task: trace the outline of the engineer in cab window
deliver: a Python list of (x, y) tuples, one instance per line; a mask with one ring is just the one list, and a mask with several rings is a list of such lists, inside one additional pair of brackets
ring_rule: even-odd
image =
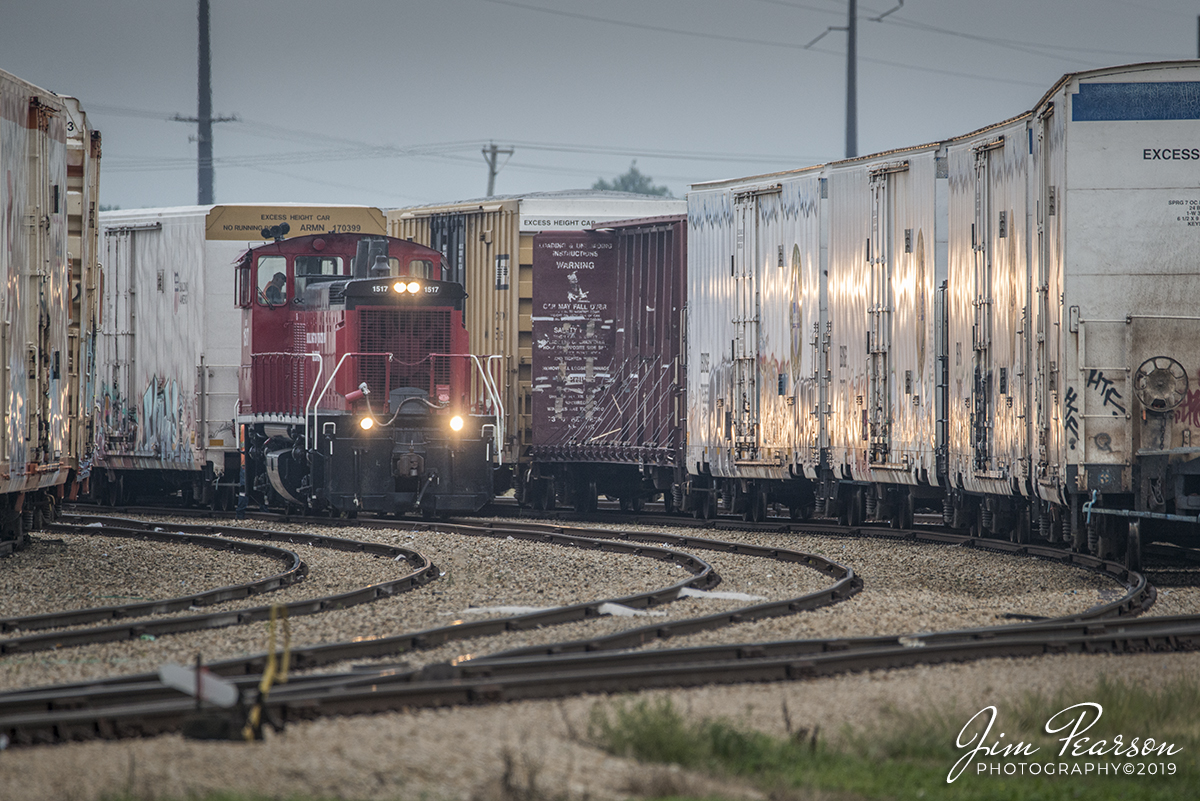
[(273, 306), (283, 304), (286, 298), (284, 287), (286, 280), (285, 274), (281, 272), (276, 272), (271, 280), (265, 288), (265, 296), (267, 303)]

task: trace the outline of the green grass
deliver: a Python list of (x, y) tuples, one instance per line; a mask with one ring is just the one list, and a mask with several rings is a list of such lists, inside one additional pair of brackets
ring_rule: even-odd
[[(1027, 762), (1081, 764), (1085, 762), (1174, 762), (1176, 775), (977, 775), (972, 765), (952, 783), (946, 782), (950, 770), (966, 750), (954, 745), (966, 722), (978, 711), (936, 706), (917, 713), (884, 710), (882, 725), (869, 729), (847, 729), (834, 741), (802, 731), (790, 737), (774, 737), (722, 720), (688, 721), (669, 701), (604, 704), (594, 707), (588, 736), (612, 753), (654, 763), (676, 763), (686, 768), (750, 780), (774, 796), (802, 798), (812, 792), (831, 798), (1018, 800), (1131, 799), (1196, 799), (1200, 793), (1200, 772), (1196, 756), (1200, 747), (1200, 684), (1194, 681), (1177, 681), (1152, 690), (1103, 679), (1093, 687), (1064, 689), (1050, 696), (1030, 695), (1000, 706), (987, 742), (1025, 742), (1040, 749), (1030, 757), (979, 756), (986, 763)], [(1048, 718), (1060, 710), (1082, 702), (1098, 703), (1105, 709), (1099, 722), (1081, 736), (1110, 739), (1120, 733), (1127, 744), (1132, 737), (1149, 737), (1183, 748), (1173, 756), (1135, 758), (1058, 756), (1062, 734), (1048, 735), (1041, 730)], [(983, 729), (980, 724), (967, 731), (967, 739)]]

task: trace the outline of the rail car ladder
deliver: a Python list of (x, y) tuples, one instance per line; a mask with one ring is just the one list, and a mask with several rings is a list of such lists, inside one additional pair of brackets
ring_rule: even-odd
[(1055, 189), (1051, 184), (1048, 149), (1052, 146), (1049, 131), (1053, 110), (1052, 106), (1038, 118), (1039, 165), (1038, 170), (1037, 235), (1038, 261), (1035, 290), (1036, 294), (1034, 356), (1034, 398), (1035, 430), (1033, 447), (1030, 451), (1036, 461), (1033, 472), (1038, 480), (1054, 487), (1057, 477), (1053, 466), (1059, 462), (1057, 445), (1061, 443), (1061, 435), (1057, 435), (1053, 426), (1054, 398), (1058, 391), (1058, 363), (1049, 355), (1058, 352), (1057, 343), (1051, 344), (1050, 340), (1056, 336), (1059, 326), (1051, 318), (1050, 287), (1051, 265), (1055, 250), (1050, 231), (1051, 218), (1057, 215)]
[(992, 335), (993, 329), (993, 218), (991, 206), (991, 161), (993, 152), (1004, 145), (1003, 137), (974, 148), (975, 210), (972, 231), (974, 294), (974, 315), (973, 330), (974, 372), (971, 415), (971, 426), (974, 451), (974, 466), (977, 473), (991, 470), (995, 408), (994, 403)]
[(869, 462), (874, 463), (887, 463), (892, 449), (893, 390), (891, 386), (891, 358), (894, 293), (892, 283), (894, 269), (893, 212), (895, 189), (890, 177), (899, 167), (885, 167), (871, 173), (870, 184), (872, 203), (870, 237), (867, 242), (866, 257), (870, 274), (870, 295), (868, 311), (867, 345), (869, 389)]
[(760, 303), (757, 275), (758, 205), (755, 192), (737, 196), (735, 203), (736, 233), (735, 251), (731, 258), (731, 271), (734, 295), (733, 340), (731, 344), (731, 357), (734, 371), (732, 407), (733, 451), (738, 459), (756, 459), (758, 454), (758, 431), (759, 403), (757, 373), (758, 366)]

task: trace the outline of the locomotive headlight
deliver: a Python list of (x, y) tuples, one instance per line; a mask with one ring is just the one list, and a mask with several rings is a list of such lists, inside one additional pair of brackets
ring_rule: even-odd
[(374, 426), (374, 422), (373, 418), (368, 416), (361, 419), (359, 423), (361, 429), (365, 431), (371, 430)]
[(412, 281), (407, 284), (407, 288), (408, 292), (414, 294), (420, 291), (420, 285), (417, 281)]
[(402, 294), (407, 291), (407, 285), (402, 281), (398, 281), (392, 285), (395, 292)]
[(451, 418), (450, 423), (449, 423), (452, 430), (456, 431), (461, 431), (464, 425), (463, 417), (456, 415)]

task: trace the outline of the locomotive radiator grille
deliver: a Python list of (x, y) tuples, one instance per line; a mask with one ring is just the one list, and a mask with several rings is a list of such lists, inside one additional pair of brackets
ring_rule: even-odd
[(450, 382), (450, 360), (446, 358), (431, 358), (430, 354), (447, 354), (451, 347), (451, 312), (445, 309), (361, 309), (360, 314), (360, 351), (366, 353), (391, 353), (390, 374), (387, 358), (383, 356), (361, 357), (359, 364), (359, 381), (366, 382), (373, 392), (382, 392), (401, 387), (414, 387), (427, 391), (432, 398), (437, 398), (437, 386), (448, 386)]

